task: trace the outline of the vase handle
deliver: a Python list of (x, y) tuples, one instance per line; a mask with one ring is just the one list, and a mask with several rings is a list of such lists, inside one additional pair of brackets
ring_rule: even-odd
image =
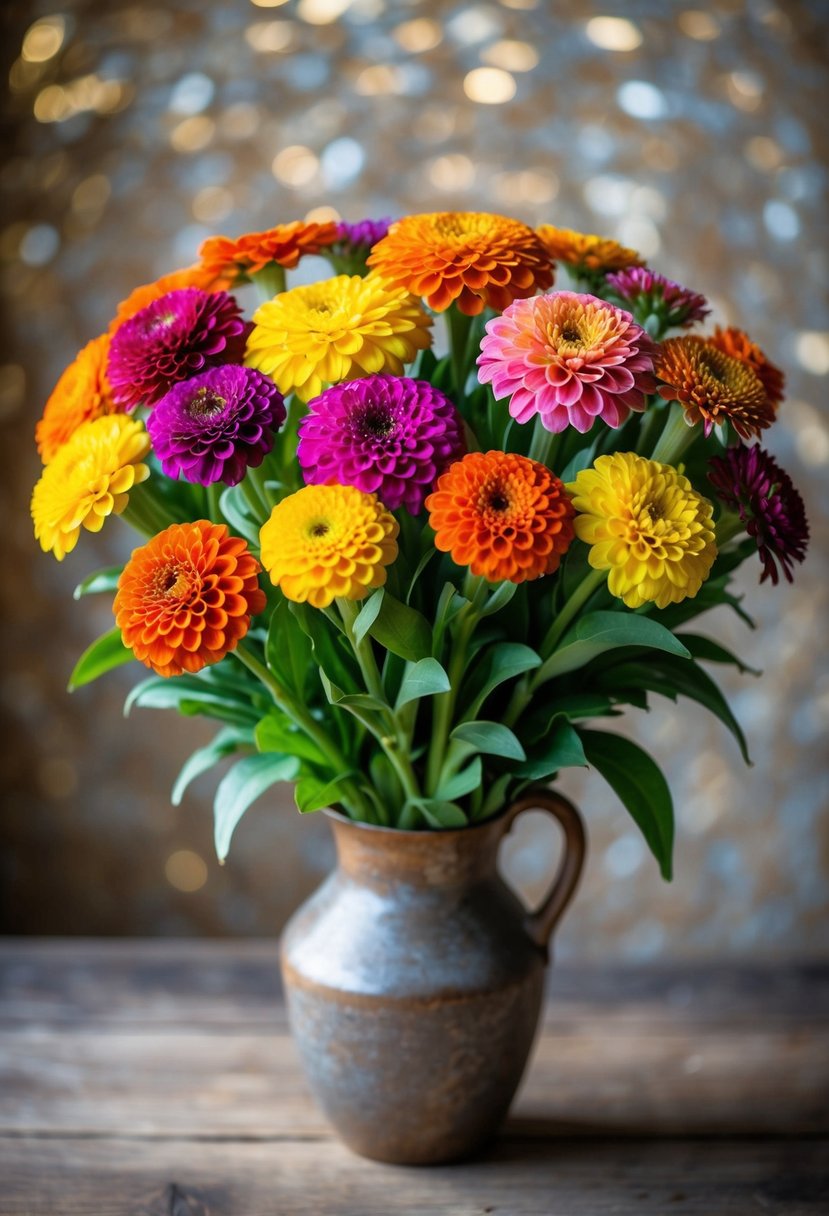
[(503, 836), (509, 831), (517, 818), (526, 811), (536, 809), (545, 811), (558, 821), (564, 833), (564, 846), (558, 870), (549, 893), (539, 908), (525, 917), (525, 928), (532, 940), (546, 953), (551, 935), (576, 890), (584, 863), (586, 851), (586, 834), (582, 817), (572, 803), (561, 794), (545, 789), (539, 789), (520, 798), (509, 807), (505, 817)]

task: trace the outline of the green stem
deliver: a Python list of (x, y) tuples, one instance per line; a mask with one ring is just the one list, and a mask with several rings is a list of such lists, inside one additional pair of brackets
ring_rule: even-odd
[(671, 405), (661, 436), (657, 442), (650, 459), (660, 463), (675, 465), (686, 449), (696, 437), (698, 431), (686, 422), (684, 408), (680, 402), (675, 401)]
[(651, 449), (654, 444), (655, 435), (667, 411), (652, 403), (647, 408), (643, 418), (636, 447), (639, 452), (646, 453)]
[[(448, 738), (460, 685), (466, 665), (467, 650), (479, 618), (479, 606), (477, 602), (481, 586), (485, 587), (484, 579), (480, 581), (473, 594), (472, 602), (463, 609), (459, 620), (458, 631), (452, 651), (447, 674), (450, 686), (449, 690), (434, 697), (432, 730), (427, 764), (426, 787), (430, 795), (434, 795), (439, 783), (448, 744)], [(469, 580), (464, 590), (469, 589)]]
[(536, 415), (535, 422), (528, 455), (530, 459), (534, 460), (543, 465), (549, 465), (549, 461), (553, 442), (556, 436), (543, 426), (540, 415)]
[(718, 549), (722, 549), (730, 540), (741, 533), (746, 531), (745, 523), (736, 512), (724, 512), (718, 520), (715, 526), (715, 536)]
[(218, 523), (223, 522), (223, 519), (220, 507), (220, 499), (222, 488), (221, 483), (215, 482), (207, 486), (207, 507), (209, 518), (214, 522)]
[[(282, 687), (267, 668), (244, 643), (239, 643), (232, 653), (267, 689), (277, 707), (293, 720), (316, 745), (336, 774), (340, 775), (348, 771), (349, 765), (345, 757), (330, 739), (322, 727), (311, 715), (306, 708), (298, 703), (286, 689)], [(348, 792), (352, 802), (364, 821), (373, 823), (375, 816), (368, 801), (356, 785), (350, 781), (342, 786)]]
[(264, 464), (256, 468), (249, 468), (247, 475), (264, 509), (265, 519), (269, 519), (272, 509), (272, 505), (268, 491), (266, 487), (266, 474)]
[(354, 634), (354, 626), (359, 610), (356, 602), (338, 597), (336, 601), (342, 619), (346, 634), (356, 657), (369, 693), (386, 707), (394, 729), (394, 737), (382, 736), (377, 739), (397, 775), (407, 799), (417, 799), (421, 797), (418, 781), (409, 757), (406, 736), (397, 717), (388, 703), (381, 676), (373, 651), (370, 639), (367, 635), (358, 643)]
[(263, 302), (269, 301), (275, 296), (286, 290), (286, 277), (284, 268), (276, 263), (272, 262), (252, 276), (252, 280), (256, 286)]
[(467, 347), (472, 318), (461, 312), (454, 302), (445, 313), (449, 334), (450, 351), (455, 395), (455, 404), (461, 409), (465, 399), (465, 386), (467, 375)]
[(555, 618), (538, 651), (544, 659), (549, 657), (575, 616), (607, 577), (607, 570), (591, 570), (576, 588)]
[(248, 472), (244, 479), (239, 484), (242, 494), (255, 520), (261, 524), (269, 517), (270, 511), (265, 506)]

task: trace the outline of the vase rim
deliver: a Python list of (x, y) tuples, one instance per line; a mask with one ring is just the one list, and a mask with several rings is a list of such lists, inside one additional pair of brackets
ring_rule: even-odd
[(389, 835), (398, 838), (419, 838), (436, 837), (444, 839), (454, 836), (467, 837), (480, 830), (490, 828), (497, 823), (505, 816), (509, 804), (505, 804), (495, 814), (479, 822), (456, 828), (403, 829), (387, 825), (374, 824), (352, 819), (341, 811), (329, 807), (323, 809), (324, 815), (336, 823), (370, 833)]

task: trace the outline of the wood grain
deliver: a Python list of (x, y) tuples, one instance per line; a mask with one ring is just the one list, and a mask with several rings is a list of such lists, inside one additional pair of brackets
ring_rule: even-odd
[(477, 1162), (426, 1171), (382, 1166), (357, 1159), (334, 1140), (305, 1090), (281, 1008), (274, 943), (16, 942), (0, 944), (0, 1214), (91, 1213), (204, 1216), (209, 1213), (370, 1216), (499, 1213), (578, 1216), (582, 1213), (787, 1213), (811, 1216), (829, 1211), (829, 968), (554, 968), (545, 1024), (512, 1117), (496, 1145)]

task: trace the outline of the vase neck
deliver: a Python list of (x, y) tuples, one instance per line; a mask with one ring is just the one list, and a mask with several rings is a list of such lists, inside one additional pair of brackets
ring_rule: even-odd
[(498, 820), (473, 828), (445, 831), (403, 831), (376, 828), (347, 820), (338, 815), (330, 815), (340, 871), (359, 883), (380, 888), (392, 882), (427, 888), (470, 884), (494, 876), (498, 849), (504, 826)]

